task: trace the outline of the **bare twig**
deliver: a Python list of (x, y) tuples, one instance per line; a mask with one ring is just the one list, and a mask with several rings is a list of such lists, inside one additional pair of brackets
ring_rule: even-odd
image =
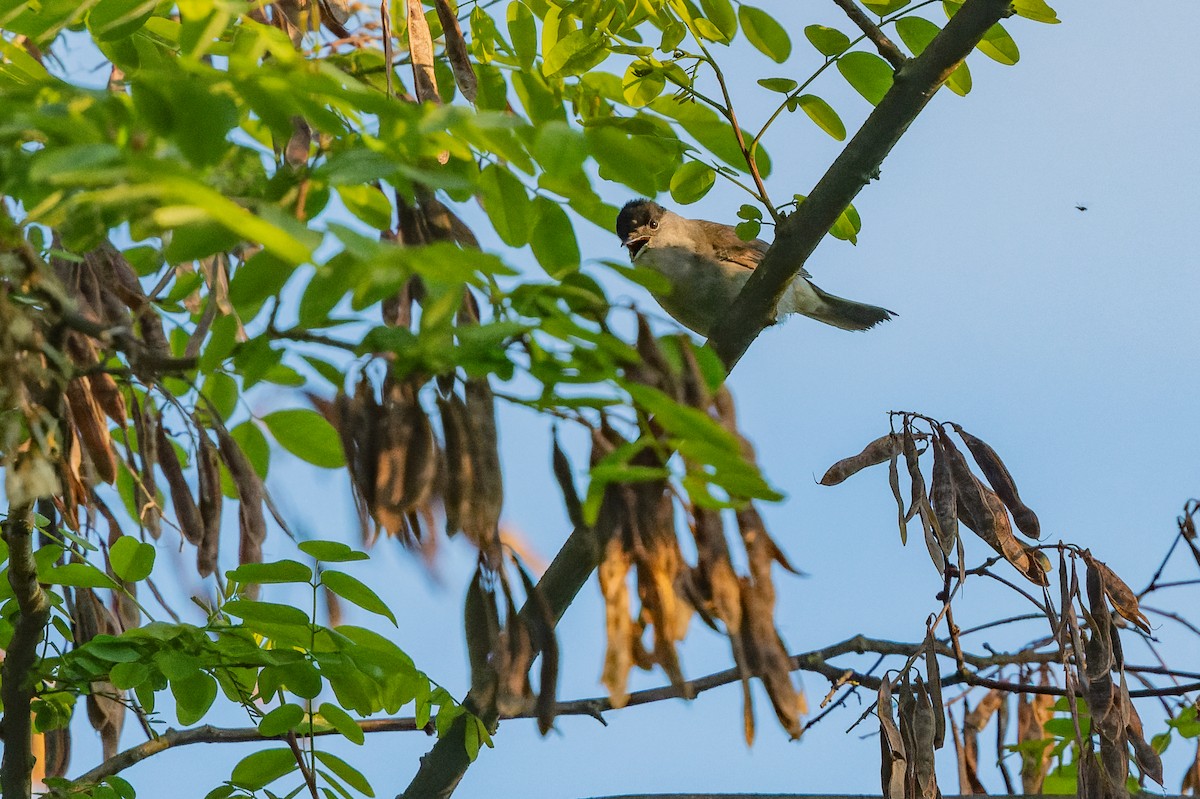
[(876, 47), (880, 55), (891, 64), (894, 69), (899, 70), (907, 62), (908, 58), (904, 53), (857, 5), (853, 0), (833, 0), (859, 28), (864, 34)]

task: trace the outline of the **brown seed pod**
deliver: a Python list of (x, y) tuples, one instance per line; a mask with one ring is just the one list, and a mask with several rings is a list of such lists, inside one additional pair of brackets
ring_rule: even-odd
[(157, 421), (156, 430), (156, 447), (159, 463), (166, 478), (171, 495), (172, 502), (181, 531), (188, 542), (197, 546), (203, 538), (203, 523), (196, 503), (184, 475), (181, 463), (167, 433), (160, 417)]
[(1040, 523), (1035, 513), (1024, 504), (1020, 498), (1014, 481), (1008, 469), (993, 448), (982, 440), (968, 433), (955, 423), (954, 429), (966, 444), (976, 462), (991, 486), (1012, 514), (1018, 529), (1027, 536), (1036, 540), (1040, 538)]
[(1097, 570), (1103, 583), (1104, 592), (1113, 606), (1119, 614), (1149, 635), (1153, 633), (1148, 619), (1141, 611), (1137, 596), (1128, 585), (1106, 564), (1093, 557), (1089, 550), (1083, 550), (1083, 557), (1088, 566)]
[(140, 405), (135, 394), (133, 398), (133, 418), (141, 464), (138, 472), (139, 484), (135, 493), (141, 522), (155, 540), (161, 536), (160, 509), (158, 504), (155, 471), (157, 461), (157, 423), (150, 405)]
[(865, 468), (880, 464), (898, 455), (901, 450), (900, 437), (894, 434), (888, 434), (872, 441), (858, 454), (841, 460), (832, 465), (821, 479), (820, 484), (828, 486), (836, 485)]
[(493, 395), (486, 379), (469, 378), (465, 384), (465, 408), (471, 436), (472, 458), (475, 470), (475, 480), (470, 511), (463, 524), (464, 531), (493, 563), (500, 563), (498, 528), (504, 497), (502, 472), (500, 467)]
[(197, 567), (200, 577), (205, 578), (217, 569), (223, 499), (220, 483), (220, 461), (217, 448), (205, 432), (198, 427), (198, 455), (197, 459), (199, 508), (202, 525), (202, 534), (197, 553)]
[(957, 501), (949, 461), (942, 440), (943, 435), (939, 429), (932, 438), (933, 456), (932, 479), (929, 494), (930, 502), (936, 524), (935, 528), (941, 549), (947, 557), (952, 553), (958, 534), (958, 520)]
[(436, 0), (437, 13), (444, 32), (445, 54), (451, 66), (457, 84), (465, 99), (474, 103), (477, 91), (477, 78), (474, 71), (473, 62), (469, 54), (458, 20), (457, 16), (447, 0)]
[(446, 534), (455, 536), (462, 528), (463, 521), (469, 516), (471, 498), (475, 480), (475, 470), (472, 453), (471, 434), (465, 405), (457, 394), (452, 393), (447, 397), (438, 397), (437, 402), (439, 407), (444, 443), (444, 454), (446, 473), (443, 488), (443, 501), (446, 519)]
[(117, 464), (108, 427), (108, 420), (93, 394), (85, 378), (75, 378), (68, 382), (65, 391), (65, 396), (71, 419), (79, 435), (88, 459), (95, 470), (96, 477), (105, 483), (111, 484), (115, 482)]
[(262, 561), (262, 546), (266, 536), (266, 524), (263, 509), (265, 494), (261, 479), (240, 447), (222, 424), (217, 424), (214, 429), (217, 435), (218, 451), (228, 470), (239, 495), (239, 565), (247, 563), (258, 563)]
[(407, 0), (408, 39), (410, 56), (414, 77), (414, 90), (418, 102), (429, 101), (435, 103), (441, 103), (434, 70), (434, 52), (431, 34), (420, 0)]

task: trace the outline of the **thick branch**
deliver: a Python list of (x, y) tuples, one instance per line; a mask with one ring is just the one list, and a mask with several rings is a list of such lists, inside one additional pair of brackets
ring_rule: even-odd
[(50, 616), (50, 602), (37, 581), (36, 564), (33, 555), (33, 536), (32, 505), (10, 507), (8, 519), (3, 526), (4, 538), (9, 550), (9, 580), (18, 608), (13, 635), (0, 668), (0, 700), (4, 706), (3, 727), (4, 752), (0, 767), (0, 794), (14, 799), (31, 796), (33, 760), (31, 749), (31, 704), (33, 693), (30, 674), (37, 660), (37, 649)]
[[(596, 567), (597, 551), (595, 532), (589, 528), (578, 527), (572, 532), (538, 583), (538, 589), (557, 623)], [(465, 718), (460, 716), (422, 759), (418, 772), (402, 796), (417, 799), (431, 799), (435, 797), (449, 797), (469, 766), (465, 743)], [(479, 697), (469, 692), (463, 703), (470, 709), (479, 711)], [(523, 616), (536, 612), (528, 600), (520, 612)], [(483, 719), (490, 727), (494, 726), (495, 718), (488, 718), (484, 715)]]
[(883, 161), (947, 77), (1009, 9), (1010, 0), (968, 0), (920, 55), (905, 62), (889, 91), (795, 213), (779, 224), (774, 242), (723, 319), (714, 328), (709, 343), (727, 367), (731, 369), (769, 321), (787, 284), (797, 275), (812, 252), (852, 200), (879, 169)]
[(892, 65), (894, 69), (899, 70), (908, 59), (904, 53), (857, 5), (853, 0), (833, 0), (847, 15), (850, 19), (876, 47), (880, 55)]

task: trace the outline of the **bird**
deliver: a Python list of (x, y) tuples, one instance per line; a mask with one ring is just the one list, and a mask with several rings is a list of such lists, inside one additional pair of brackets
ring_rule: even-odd
[[(658, 302), (677, 322), (705, 337), (726, 312), (770, 246), (762, 240), (745, 241), (738, 236), (734, 227), (715, 222), (685, 218), (648, 199), (629, 200), (617, 215), (616, 232), (635, 266), (651, 269), (665, 278), (671, 289), (668, 293), (652, 292)], [(866, 330), (896, 315), (887, 309), (834, 296), (824, 291), (811, 282), (809, 273), (802, 268), (786, 289), (771, 319), (772, 324), (787, 314), (799, 314), (845, 330)]]

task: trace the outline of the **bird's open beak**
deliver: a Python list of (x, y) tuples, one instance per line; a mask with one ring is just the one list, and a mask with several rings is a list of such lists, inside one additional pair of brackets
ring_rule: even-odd
[(632, 236), (622, 243), (629, 252), (631, 261), (635, 260), (640, 251), (649, 243), (650, 237), (646, 236)]

